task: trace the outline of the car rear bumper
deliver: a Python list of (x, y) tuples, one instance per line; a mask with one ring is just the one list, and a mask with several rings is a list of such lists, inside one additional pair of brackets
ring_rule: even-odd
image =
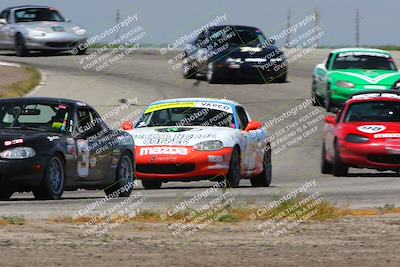
[(36, 156), (30, 159), (18, 160), (8, 160), (0, 159), (0, 189), (6, 189), (11, 188), (15, 190), (32, 186), (36, 186), (40, 185), (43, 177), (44, 170), (46, 166), (47, 162), (47, 156)]
[(362, 167), (383, 170), (400, 170), (400, 142), (397, 144), (387, 144), (375, 143), (359, 144), (349, 143), (342, 140), (340, 143), (340, 156), (342, 161), (346, 164), (353, 167)]
[(136, 146), (136, 158), (137, 162), (136, 167), (136, 178), (143, 179), (169, 181), (191, 181), (216, 178), (218, 176), (223, 176), (227, 174), (229, 170), (229, 165), (233, 149), (231, 148), (226, 148), (216, 151), (196, 151), (189, 147), (188, 148), (188, 155), (140, 155), (140, 151), (142, 147)]

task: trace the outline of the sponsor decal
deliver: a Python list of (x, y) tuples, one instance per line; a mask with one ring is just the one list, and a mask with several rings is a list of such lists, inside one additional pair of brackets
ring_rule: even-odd
[(179, 108), (203, 108), (213, 109), (223, 111), (230, 113), (233, 113), (232, 106), (221, 103), (215, 102), (173, 102), (171, 103), (165, 103), (153, 105), (149, 107), (148, 108), (144, 113), (145, 114), (151, 113), (152, 112), (166, 109)]
[(77, 170), (79, 177), (87, 177), (90, 175), (89, 174), (90, 154), (88, 142), (86, 140), (82, 139), (78, 139), (77, 142), (77, 149), (80, 160), (78, 162), (77, 166)]
[(356, 129), (359, 130), (361, 132), (372, 134), (380, 132), (385, 130), (386, 128), (385, 126), (381, 125), (362, 125), (364, 126), (360, 126)]
[(385, 133), (381, 134), (376, 134), (375, 133), (374, 138), (400, 138), (400, 133)]
[(16, 140), (6, 141), (5, 140), (4, 145), (7, 146), (18, 144), (22, 144), (23, 143), (23, 139), (14, 139)]
[(187, 155), (188, 153), (188, 149), (184, 147), (143, 147), (141, 148), (140, 149), (140, 154), (141, 156), (146, 155)]
[(61, 138), (58, 136), (48, 136), (47, 139), (51, 142), (53, 142), (54, 140), (58, 140)]
[(338, 54), (338, 57), (355, 56), (368, 56), (379, 57), (390, 58), (390, 56), (388, 54), (376, 52), (370, 52), (364, 51), (366, 52), (343, 52)]

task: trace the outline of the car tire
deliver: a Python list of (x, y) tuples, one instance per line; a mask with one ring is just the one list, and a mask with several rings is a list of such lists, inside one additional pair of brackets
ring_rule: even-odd
[(334, 162), (332, 168), (332, 172), (334, 176), (347, 176), (349, 167), (343, 163), (340, 157), (339, 146), (337, 142), (335, 142), (335, 151)]
[(41, 185), (37, 188), (32, 191), (36, 199), (40, 199), (55, 200), (60, 199), (64, 191), (65, 179), (65, 165), (63, 159), (58, 155), (53, 155), (50, 159), (46, 167)]
[(142, 180), (142, 184), (144, 188), (149, 189), (160, 189), (162, 186), (162, 181), (156, 180)]
[(189, 66), (188, 64), (184, 64), (182, 70), (182, 74), (184, 79), (194, 79), (196, 78), (196, 74), (197, 70), (190, 67)]
[(313, 81), (311, 91), (311, 97), (313, 101), (313, 106), (322, 106), (322, 101), (321, 99), (317, 94), (315, 90), (316, 89), (315, 86), (315, 81), (313, 78)]
[(258, 175), (250, 178), (251, 185), (254, 187), (269, 187), (272, 179), (272, 164), (271, 155), (272, 155), (270, 146), (268, 146), (264, 154), (263, 163), (263, 171)]
[(279, 83), (286, 83), (287, 81), (287, 72), (286, 72), (282, 74), (280, 74), (280, 75), (276, 77), (276, 81)]
[(87, 48), (83, 49), (80, 49), (78, 46), (77, 51), (77, 55), (85, 55), (87, 51)]
[[(135, 180), (134, 167), (134, 162), (133, 158), (130, 153), (126, 151), (121, 156), (117, 167), (116, 176), (116, 182), (105, 189), (104, 191), (107, 196), (115, 194), (117, 191), (118, 197), (129, 197), (132, 191)], [(122, 193), (122, 189), (129, 185), (129, 184), (133, 185), (127, 190), (124, 189)]]
[(325, 108), (327, 112), (331, 112), (333, 109), (333, 103), (331, 99), (331, 93), (330, 86), (329, 84), (327, 90), (324, 101)]
[(240, 166), (240, 152), (239, 150), (236, 146), (233, 150), (230, 163), (230, 167), (227, 175), (225, 181), (226, 179), (226, 187), (235, 188), (239, 186), (240, 182), (240, 171), (241, 173)]
[(29, 55), (29, 51), (26, 46), (25, 39), (22, 35), (18, 33), (15, 38), (15, 51), (17, 56), (20, 57), (24, 57)]
[(0, 192), (0, 201), (4, 201), (9, 200), (14, 193), (15, 192)]
[(219, 80), (218, 76), (214, 67), (214, 64), (211, 62), (210, 62), (207, 67), (207, 75), (206, 73), (208, 83), (211, 84), (215, 84), (219, 82)]
[(332, 163), (329, 162), (326, 158), (326, 150), (325, 143), (322, 144), (321, 155), (321, 173), (324, 174), (331, 174), (332, 172)]

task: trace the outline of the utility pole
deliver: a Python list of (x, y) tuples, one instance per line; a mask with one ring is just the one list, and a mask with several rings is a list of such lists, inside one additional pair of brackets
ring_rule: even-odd
[[(289, 7), (287, 17), (287, 28), (288, 30), (291, 26), (291, 10)], [(290, 33), (287, 34), (286, 46), (289, 48), (290, 40)]]
[[(319, 28), (320, 20), (320, 13), (318, 7), (315, 7), (314, 11), (315, 17), (315, 28)], [(317, 46), (318, 48), (319, 46), (319, 37), (316, 42)]]
[(358, 8), (356, 11), (356, 23), (355, 21), (356, 29), (356, 37), (355, 35), (356, 41), (355, 39), (356, 43), (356, 47), (359, 47), (360, 43), (360, 13)]
[[(118, 9), (116, 12), (116, 24), (117, 26), (120, 22), (120, 12)], [(120, 36), (119, 35), (119, 31), (116, 32), (115, 40), (118, 40)]]

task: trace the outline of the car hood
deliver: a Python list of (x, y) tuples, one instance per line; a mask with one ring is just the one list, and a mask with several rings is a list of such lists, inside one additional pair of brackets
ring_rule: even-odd
[(220, 127), (184, 126), (186, 127), (150, 127), (138, 128), (127, 131), (132, 135), (137, 146), (171, 145), (186, 146), (193, 146), (200, 142), (208, 140), (218, 140), (222, 141), (225, 147), (233, 146), (233, 142), (236, 138), (240, 138), (240, 131), (232, 128)]
[[(353, 122), (351, 123), (343, 123), (341, 127), (342, 127), (342, 132), (348, 134), (355, 134), (364, 136), (370, 138), (385, 139), (387, 138), (392, 139), (394, 138), (400, 140), (400, 123), (391, 123), (369, 122)], [(345, 138), (345, 136), (342, 137)]]
[(329, 75), (332, 83), (336, 83), (338, 81), (345, 81), (350, 82), (357, 85), (363, 85), (367, 84), (376, 85), (388, 85), (392, 86), (398, 81), (400, 80), (400, 72), (389, 70), (379, 70), (357, 69), (345, 69), (341, 70), (330, 71)]
[(78, 25), (68, 22), (43, 21), (39, 21), (37, 22), (33, 22), (21, 23), (21, 26), (28, 29), (34, 29), (43, 31), (47, 33), (58, 32), (70, 32), (75, 33), (75, 31), (79, 28), (83, 28)]
[[(60, 140), (61, 136), (57, 134), (48, 132), (43, 132), (19, 130), (6, 130), (0, 129), (0, 151), (14, 147), (19, 146), (26, 146), (34, 148), (36, 150), (41, 150), (39, 151), (45, 150), (48, 144), (55, 141)], [(6, 143), (11, 142), (11, 145)]]

